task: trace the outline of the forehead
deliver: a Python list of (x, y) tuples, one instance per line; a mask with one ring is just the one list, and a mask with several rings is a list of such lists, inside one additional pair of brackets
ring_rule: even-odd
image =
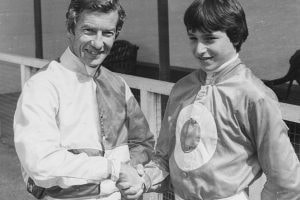
[(80, 27), (85, 26), (99, 28), (104, 29), (102, 28), (109, 29), (115, 29), (118, 21), (118, 12), (116, 11), (114, 11), (107, 13), (86, 10), (81, 13), (78, 21), (76, 25), (76, 27)]

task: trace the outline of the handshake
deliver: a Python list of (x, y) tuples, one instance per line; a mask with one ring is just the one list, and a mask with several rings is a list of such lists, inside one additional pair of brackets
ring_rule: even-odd
[(142, 165), (138, 164), (135, 168), (128, 164), (122, 163), (120, 169), (119, 178), (116, 185), (120, 191), (123, 198), (130, 200), (135, 200), (139, 198), (146, 190), (146, 186), (144, 177), (145, 177), (144, 169)]

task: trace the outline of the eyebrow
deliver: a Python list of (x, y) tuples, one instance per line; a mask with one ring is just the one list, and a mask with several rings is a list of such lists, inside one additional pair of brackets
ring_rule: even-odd
[(80, 27), (83, 28), (96, 28), (96, 27), (88, 24), (84, 24)]
[[(98, 30), (98, 27), (96, 27), (92, 25), (85, 24), (80, 28), (83, 29), (87, 29), (88, 28), (89, 29)], [(116, 32), (116, 27), (109, 29), (101, 29), (101, 31), (112, 31)]]

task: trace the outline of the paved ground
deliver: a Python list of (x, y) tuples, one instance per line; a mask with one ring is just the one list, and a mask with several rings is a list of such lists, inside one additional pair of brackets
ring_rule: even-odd
[(25, 187), (25, 185), (23, 181), (20, 169), (20, 165), (13, 146), (9, 145), (10, 144), (5, 144), (1, 140), (0, 147), (0, 200), (35, 200), (26, 192)]
[[(13, 93), (15, 94), (0, 95), (0, 119), (2, 123), (0, 131), (0, 200), (34, 200), (34, 198), (26, 192), (24, 183), (21, 175), (20, 166), (14, 147), (13, 142), (12, 121), (13, 115), (18, 97), (20, 93)], [(292, 91), (288, 100), (282, 100), (285, 96), (285, 90), (286, 86), (276, 86), (275, 90), (280, 99), (285, 102), (300, 105), (300, 86), (295, 86)], [(299, 130), (297, 128), (297, 136)]]
[(25, 185), (22, 178), (19, 161), (16, 155), (13, 142), (12, 119), (16, 104), (19, 93), (12, 93), (14, 94), (0, 95), (0, 119), (1, 123), (0, 136), (0, 200), (35, 200), (27, 192), (25, 189)]

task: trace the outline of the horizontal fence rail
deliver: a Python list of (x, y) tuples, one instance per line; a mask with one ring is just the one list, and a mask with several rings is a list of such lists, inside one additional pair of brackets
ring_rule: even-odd
[[(161, 95), (169, 95), (174, 83), (156, 80), (152, 79), (129, 75), (116, 73), (122, 77), (127, 83), (130, 87), (136, 89), (140, 90), (140, 100), (141, 108), (145, 115), (149, 123), (151, 131), (155, 134), (156, 138), (158, 136), (162, 118), (161, 113)], [(22, 86), (29, 77), (33, 74), (40, 68), (44, 66), (50, 62), (48, 60), (40, 59), (29, 57), (17, 55), (8, 54), (4, 53), (0, 53), (0, 61), (17, 65), (20, 67), (21, 76), (21, 80)], [(284, 103), (280, 102), (280, 106), (284, 120), (296, 123), (300, 123), (300, 106)], [(258, 185), (258, 190), (250, 187), (250, 200), (257, 200), (257, 191), (261, 191), (262, 185), (264, 184), (264, 180), (257, 181)], [(156, 195), (156, 196), (152, 194), (145, 198), (155, 200), (162, 199), (162, 195)]]
[[(137, 89), (141, 91), (141, 93), (153, 93), (159, 95), (169, 95), (170, 92), (174, 84), (169, 82), (162, 81), (146, 78), (129, 75), (116, 73), (125, 79), (125, 80), (131, 88)], [(50, 62), (47, 60), (29, 57), (17, 55), (8, 54), (4, 53), (0, 53), (0, 61), (2, 61), (14, 64), (19, 65), (21, 69), (21, 76), (23, 80), (22, 83), (28, 79), (34, 70), (34, 68), (40, 68)], [(291, 121), (291, 122), (300, 123), (300, 106), (279, 102), (284, 120)], [(141, 103), (142, 105), (142, 100)]]

